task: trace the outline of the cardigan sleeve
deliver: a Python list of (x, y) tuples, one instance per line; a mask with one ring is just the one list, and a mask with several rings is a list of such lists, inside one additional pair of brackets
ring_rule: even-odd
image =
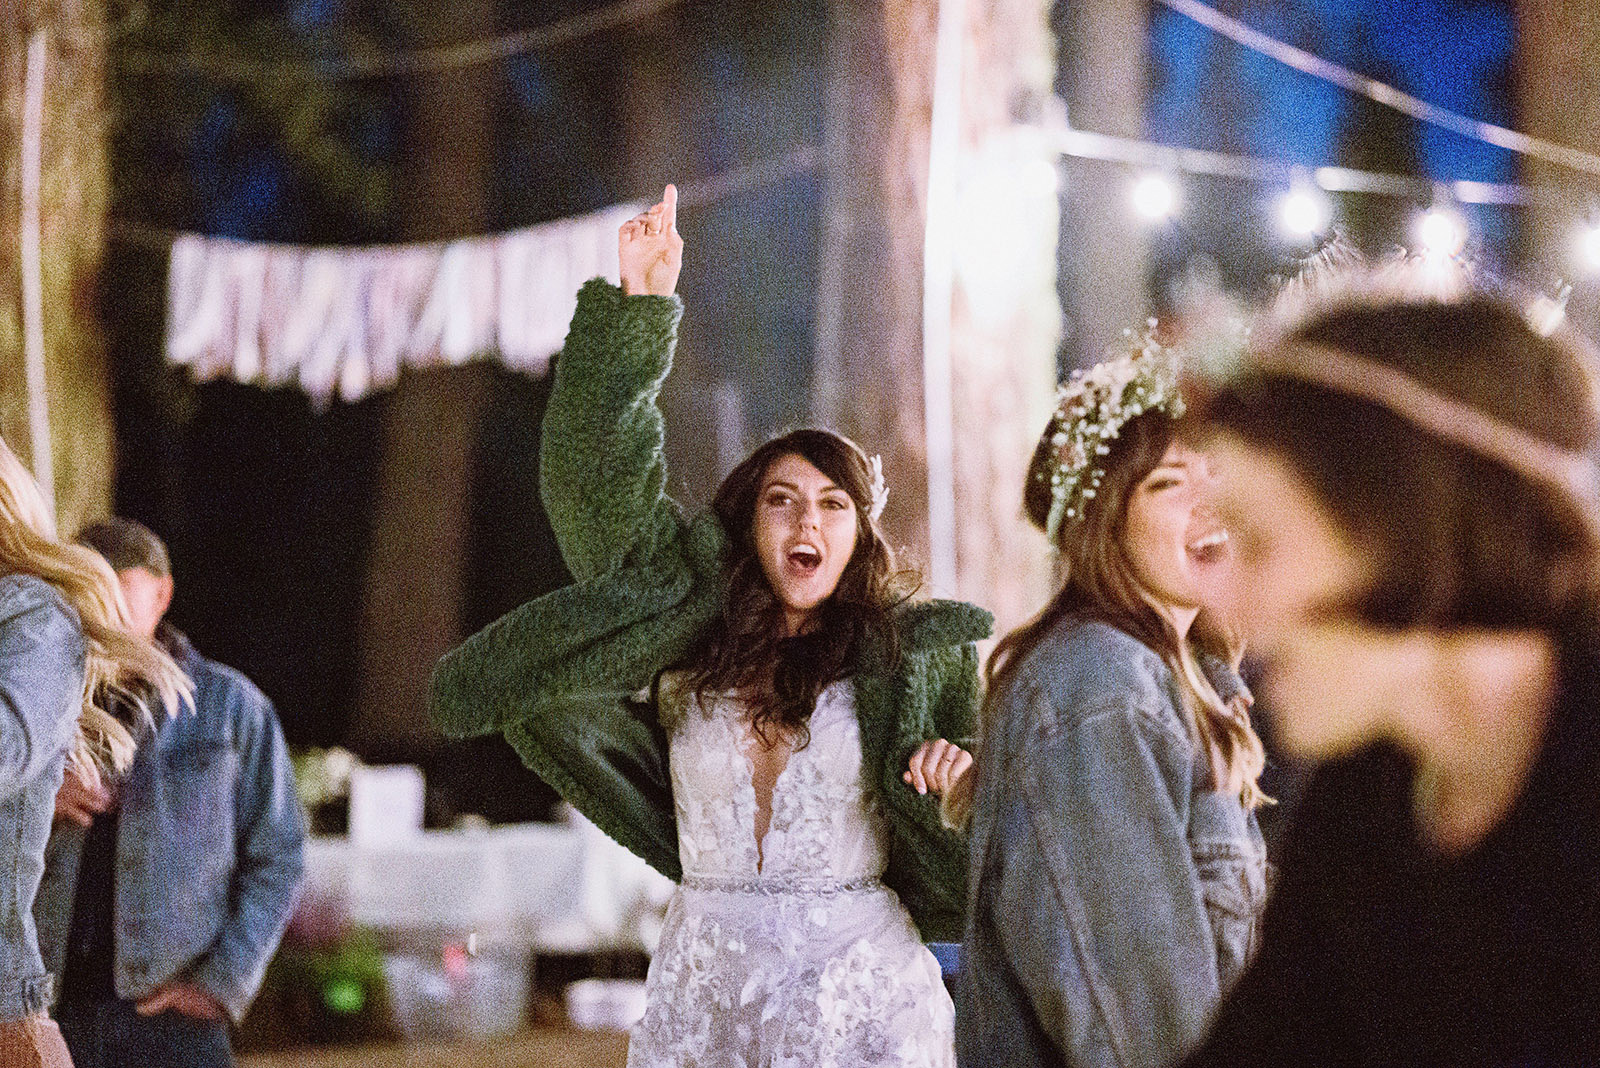
[(680, 512), (666, 492), (663, 420), (655, 399), (669, 369), (682, 309), (677, 297), (629, 296), (599, 278), (584, 284), (566, 342), (556, 364), (553, 389), (541, 432), (541, 489), (543, 501), (566, 564), (579, 583), (617, 569), (633, 556), (652, 555), (682, 538), (685, 528)]
[(978, 730), (978, 710), (980, 702), (979, 657), (975, 643), (967, 643), (954, 650), (943, 665), (942, 677), (933, 694), (932, 714), (937, 735), (970, 750), (975, 747)]
[[(967, 892), (967, 851), (965, 834), (943, 824), (936, 795), (919, 795), (901, 779), (911, 752), (922, 742), (942, 736), (964, 740), (971, 727), (977, 694), (977, 655), (975, 646), (968, 642), (906, 655), (895, 687), (897, 694), (893, 742), (886, 748), (879, 783), (891, 829), (889, 865), (884, 879), (899, 896), (925, 939), (937, 941), (960, 940)], [(858, 696), (864, 699), (863, 711), (878, 703), (878, 690), (858, 683)]]
[(557, 541), (576, 583), (514, 608), (445, 656), (434, 671), (431, 712), (446, 735), (465, 736), (502, 731), (526, 764), (603, 830), (671, 877), (677, 874), (675, 827), (666, 769), (666, 739), (651, 711), (627, 699), (687, 652), (715, 612), (724, 535), (712, 516), (687, 524), (666, 492), (662, 418), (655, 398), (669, 368), (681, 306), (676, 298), (627, 296), (598, 278), (584, 285), (556, 374), (541, 433), (541, 492)]

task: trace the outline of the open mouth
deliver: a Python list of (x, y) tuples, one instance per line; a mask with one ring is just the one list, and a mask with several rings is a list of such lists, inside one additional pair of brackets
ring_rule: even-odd
[(1201, 564), (1209, 564), (1220, 562), (1227, 555), (1229, 538), (1227, 530), (1217, 530), (1187, 544), (1186, 549), (1191, 559)]
[(812, 575), (819, 569), (822, 562), (822, 555), (819, 549), (808, 544), (800, 544), (791, 548), (786, 555), (787, 568), (803, 577), (808, 577)]

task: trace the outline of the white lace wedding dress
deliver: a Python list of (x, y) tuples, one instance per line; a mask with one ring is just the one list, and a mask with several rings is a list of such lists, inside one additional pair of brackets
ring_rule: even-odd
[(750, 762), (739, 745), (749, 733), (737, 702), (717, 699), (707, 710), (663, 682), (661, 699), (685, 707), (671, 727), (670, 764), (684, 877), (670, 904), (661, 940), (647, 977), (647, 1012), (631, 1034), (629, 1068), (866, 1068), (870, 1066), (953, 1066), (953, 1008), (934, 960), (897, 897), (878, 881), (886, 864), (886, 826), (864, 785), (858, 723), (848, 681), (825, 689), (810, 722), (810, 744), (792, 754), (774, 786), (769, 830), (759, 850), (755, 837), (757, 806)]

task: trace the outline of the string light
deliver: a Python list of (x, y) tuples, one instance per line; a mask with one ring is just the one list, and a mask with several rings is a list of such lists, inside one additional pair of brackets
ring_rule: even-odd
[(1300, 188), (1292, 190), (1281, 198), (1278, 204), (1278, 221), (1281, 228), (1288, 236), (1298, 239), (1310, 238), (1324, 231), (1330, 218), (1330, 209), (1326, 197), (1310, 189)]
[(1136, 179), (1130, 190), (1130, 202), (1136, 215), (1149, 222), (1158, 222), (1174, 214), (1178, 207), (1178, 190), (1170, 180), (1159, 174), (1147, 174)]
[(1600, 224), (1591, 223), (1580, 228), (1576, 241), (1578, 256), (1581, 264), (1589, 273), (1600, 273)]
[(1437, 259), (1446, 259), (1459, 253), (1465, 245), (1467, 234), (1467, 226), (1460, 214), (1447, 207), (1432, 207), (1420, 217), (1415, 227), (1417, 239), (1425, 256)]

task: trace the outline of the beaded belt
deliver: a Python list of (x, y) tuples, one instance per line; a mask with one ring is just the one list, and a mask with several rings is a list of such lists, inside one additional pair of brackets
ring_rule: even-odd
[(758, 879), (741, 880), (694, 876), (685, 876), (680, 884), (687, 890), (740, 894), (775, 895), (830, 896), (841, 894), (869, 892), (883, 888), (882, 880), (877, 876), (863, 877), (846, 881), (796, 881), (782, 882)]

